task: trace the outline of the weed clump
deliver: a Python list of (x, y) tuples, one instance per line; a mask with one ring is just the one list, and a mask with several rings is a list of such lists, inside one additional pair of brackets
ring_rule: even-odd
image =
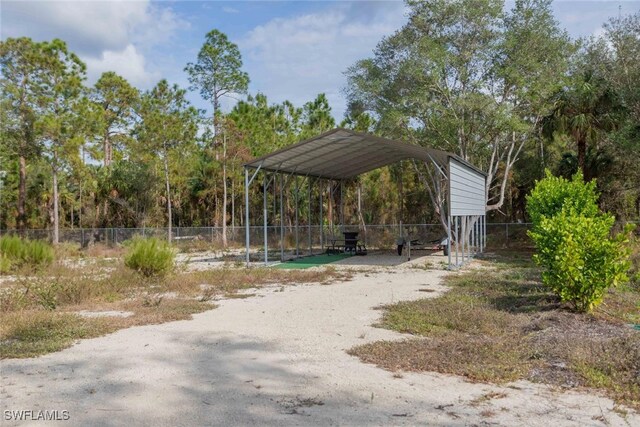
[(126, 266), (140, 273), (145, 277), (162, 276), (173, 270), (175, 263), (175, 251), (168, 243), (156, 238), (135, 238), (129, 243), (124, 260)]
[(44, 241), (23, 239), (16, 236), (5, 236), (0, 239), (0, 273), (5, 273), (14, 268), (26, 266), (33, 268), (39, 268), (51, 264), (54, 259), (54, 250), (52, 246)]

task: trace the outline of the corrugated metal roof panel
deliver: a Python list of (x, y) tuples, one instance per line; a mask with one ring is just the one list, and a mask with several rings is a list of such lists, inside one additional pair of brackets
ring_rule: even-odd
[(398, 141), (357, 132), (341, 128), (337, 128), (312, 138), (284, 148), (249, 162), (245, 166), (251, 168), (259, 168), (277, 172), (331, 179), (349, 179), (366, 172), (406, 159), (414, 159), (422, 161), (434, 161), (444, 167), (448, 165), (448, 158), (452, 157), (472, 168), (480, 172), (477, 168), (464, 161), (454, 154), (434, 149), (408, 144)]

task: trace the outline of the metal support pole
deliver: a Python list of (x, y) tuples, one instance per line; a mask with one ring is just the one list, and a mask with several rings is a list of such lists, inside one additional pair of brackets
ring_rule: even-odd
[(463, 216), (461, 219), (462, 223), (461, 230), (462, 228), (462, 245), (461, 249), (462, 255), (462, 264), (466, 263), (465, 262), (466, 247), (468, 247), (466, 230), (467, 222), (467, 216)]
[(476, 254), (476, 248), (477, 244), (476, 240), (477, 238), (476, 231), (477, 221), (475, 217), (473, 219), (472, 231), (473, 239), (471, 249), (472, 256)]
[(340, 217), (341, 229), (343, 233), (345, 231), (344, 226), (344, 207), (343, 200), (344, 184), (342, 179), (340, 182)]
[(486, 214), (485, 212), (483, 224), (484, 232), (483, 230), (484, 238), (484, 243), (483, 252), (485, 248), (486, 250), (487, 240), (487, 225), (486, 218)]
[(268, 217), (267, 212), (267, 175), (265, 172), (263, 179), (263, 221), (264, 243), (264, 258), (265, 266), (268, 265), (268, 236), (267, 221)]
[(480, 252), (483, 253), (484, 251), (484, 223), (485, 217), (483, 214), (480, 219)]
[(309, 252), (311, 256), (313, 254), (312, 245), (312, 241), (311, 220), (311, 187), (312, 179), (308, 177), (308, 234)]
[(323, 235), (324, 231), (323, 222), (323, 187), (321, 182), (319, 186), (318, 184), (319, 192), (319, 222), (320, 240), (321, 252), (324, 253), (324, 242)]
[(281, 258), (281, 262), (284, 262), (284, 228), (283, 205), (283, 176), (284, 175), (280, 174), (280, 190), (279, 188), (280, 194), (280, 246)]
[(506, 223), (506, 245), (508, 248), (509, 238), (509, 225), (510, 224)]
[(447, 244), (448, 264), (448, 268), (451, 269), (451, 239), (452, 235), (451, 230), (451, 216), (448, 217), (447, 232)]
[(456, 251), (456, 267), (459, 266), (459, 249), (458, 249), (460, 245), (459, 238), (459, 233), (458, 229), (459, 223), (459, 217), (455, 216), (457, 217), (454, 217), (455, 227), (455, 231)]
[(249, 267), (250, 258), (249, 257), (250, 244), (249, 227), (249, 177), (248, 173), (249, 173), (247, 168), (245, 168), (245, 230), (246, 236), (245, 234), (246, 252), (246, 266)]
[(296, 252), (296, 258), (300, 257), (299, 256), (299, 218), (298, 207), (299, 197), (298, 199), (299, 193), (299, 188), (298, 175), (295, 178), (295, 230)]
[(476, 254), (479, 254), (480, 252), (480, 218), (478, 215), (478, 218), (476, 220)]

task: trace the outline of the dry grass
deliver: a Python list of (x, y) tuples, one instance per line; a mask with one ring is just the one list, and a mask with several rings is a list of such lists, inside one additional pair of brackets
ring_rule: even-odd
[(603, 306), (590, 315), (574, 314), (543, 286), (527, 252), (502, 253), (491, 261), (481, 261), (484, 268), (452, 276), (446, 280), (451, 290), (440, 298), (399, 303), (387, 307), (379, 326), (422, 337), (398, 342), (378, 342), (357, 347), (349, 352), (389, 370), (430, 371), (462, 375), (472, 380), (491, 382), (502, 382), (524, 379), (571, 388), (586, 387), (599, 389), (620, 402), (640, 408), (640, 334), (629, 327), (629, 323), (638, 321), (640, 305), (640, 291), (634, 285), (610, 291)]
[[(0, 284), (0, 358), (19, 357), (31, 357), (66, 348), (78, 339), (95, 337), (131, 326), (159, 323), (190, 318), (192, 314), (211, 309), (215, 307), (210, 301), (217, 298), (230, 298), (247, 295), (237, 293), (243, 290), (273, 284), (285, 285), (302, 283), (325, 282), (330, 279), (348, 278), (347, 276), (330, 269), (312, 271), (259, 268), (250, 270), (229, 268), (206, 271), (178, 271), (163, 278), (146, 278), (125, 267), (120, 259), (113, 260), (86, 258), (78, 261), (78, 266), (67, 259), (59, 261), (45, 270), (37, 272), (18, 272), (17, 280)], [(107, 317), (91, 318), (81, 317), (76, 313), (82, 310), (91, 311), (124, 311), (134, 313), (129, 317)]]

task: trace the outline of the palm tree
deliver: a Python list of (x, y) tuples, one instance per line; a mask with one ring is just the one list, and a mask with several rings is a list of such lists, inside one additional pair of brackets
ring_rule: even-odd
[(572, 86), (566, 88), (560, 93), (554, 109), (547, 121), (547, 132), (561, 132), (571, 136), (577, 148), (578, 167), (582, 170), (583, 176), (589, 177), (586, 159), (587, 145), (597, 145), (604, 138), (603, 133), (612, 130), (615, 122), (614, 118), (617, 103), (615, 94), (602, 78), (589, 69), (575, 76)]

